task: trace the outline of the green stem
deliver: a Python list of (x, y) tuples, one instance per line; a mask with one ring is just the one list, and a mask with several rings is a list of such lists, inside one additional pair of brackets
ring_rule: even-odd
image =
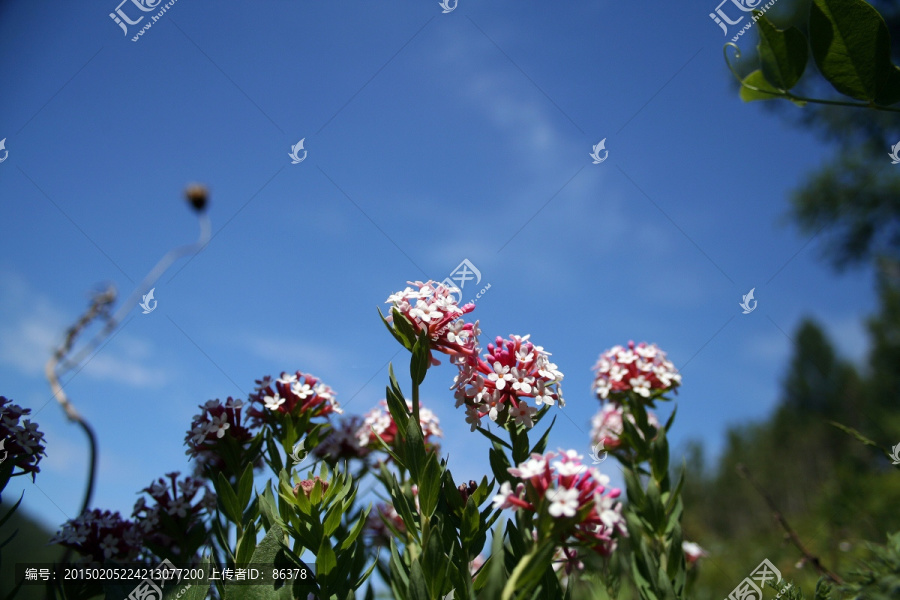
[(413, 417), (416, 423), (421, 427), (420, 414), (419, 386), (419, 385), (413, 382), (412, 391), (412, 395)]

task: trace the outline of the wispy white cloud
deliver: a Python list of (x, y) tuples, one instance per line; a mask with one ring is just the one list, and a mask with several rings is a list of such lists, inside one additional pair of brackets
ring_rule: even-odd
[[(0, 303), (4, 308), (0, 321), (0, 363), (5, 364), (28, 376), (41, 376), (46, 362), (65, 330), (74, 318), (68, 316), (46, 296), (37, 291), (21, 275), (4, 271), (0, 276)], [(136, 387), (160, 386), (169, 379), (165, 369), (148, 364), (153, 350), (147, 343), (123, 333), (117, 336), (111, 345), (101, 350), (86, 365), (80, 374), (98, 381), (116, 382)]]
[(338, 364), (337, 356), (333, 351), (321, 345), (256, 334), (247, 334), (244, 339), (246, 348), (252, 353), (263, 360), (272, 361), (276, 369), (293, 370), (298, 369), (315, 373), (332, 371)]

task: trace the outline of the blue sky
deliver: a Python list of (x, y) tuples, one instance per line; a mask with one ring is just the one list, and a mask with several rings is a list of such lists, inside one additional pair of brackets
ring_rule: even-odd
[[(136, 309), (120, 332), (65, 388), (99, 435), (102, 461), (93, 505), (130, 514), (138, 490), (168, 471), (189, 470), (182, 441), (198, 405), (213, 397), (245, 396), (260, 376), (298, 369), (315, 374), (336, 389), (347, 412), (364, 413), (383, 397), (387, 364), (398, 350), (374, 310), (408, 280), (444, 278), (465, 258), (477, 266), (490, 289), (476, 305), (485, 344), (498, 335), (531, 334), (565, 372), (566, 417), (560, 416), (549, 444), (589, 451), (590, 418), (600, 406), (590, 393), (591, 368), (602, 349), (631, 340), (657, 342), (684, 373), (673, 443), (700, 438), (713, 455), (721, 449), (727, 426), (764, 418), (775, 404), (794, 329), (805, 315), (823, 322), (844, 356), (857, 360), (867, 352), (862, 320), (875, 306), (870, 272), (837, 276), (817, 257), (822, 245), (787, 224), (787, 197), (805, 175), (838, 149), (738, 98), (722, 59), (723, 32), (707, 17), (716, 4), (575, 2), (552, 6), (515, 2), (460, 2), (445, 15), (437, 2), (220, 2), (180, 0), (135, 43), (109, 17), (117, 1), (36, 4), (15, 0), (0, 4), (0, 51), (9, 58), (0, 69), (0, 132), (9, 154), (0, 171), (0, 393), (31, 409), (46, 435), (47, 455), (35, 485), (18, 479), (7, 494), (26, 492), (25, 508), (53, 528), (76, 513), (84, 484), (86, 445), (80, 430), (66, 421), (41, 374), (50, 349), (87, 305), (90, 289), (111, 281), (125, 297), (167, 250), (196, 239), (198, 223), (181, 198), (185, 185), (195, 180), (209, 185), (214, 238), (196, 258), (180, 261), (154, 285), (158, 308), (146, 316)], [(453, 475), (463, 481), (483, 475), (487, 443), (469, 430), (447, 389), (455, 373), (446, 363), (429, 374), (423, 401), (441, 417)], [(604, 137), (610, 157), (596, 166), (587, 154)], [(758, 310), (743, 316), (738, 302), (754, 287)], [(303, 137), (308, 156), (292, 165), (287, 153)], [(402, 352), (396, 370), (407, 372)]]

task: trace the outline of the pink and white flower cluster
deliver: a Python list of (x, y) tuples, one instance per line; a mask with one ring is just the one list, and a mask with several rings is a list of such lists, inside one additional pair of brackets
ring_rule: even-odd
[(40, 471), (38, 464), (45, 454), (45, 448), (42, 442), (44, 434), (38, 430), (38, 424), (26, 419), (20, 423), (20, 418), (31, 413), (31, 409), (25, 409), (15, 404), (4, 396), (0, 396), (0, 439), (3, 443), (4, 458), (10, 460), (25, 473), (31, 473), (33, 478)]
[[(607, 488), (610, 479), (594, 468), (582, 464), (583, 457), (573, 450), (564, 451), (560, 448), (560, 454), (549, 452), (543, 455), (536, 453), (515, 468), (510, 468), (509, 473), (521, 480), (514, 490), (509, 482), (504, 482), (499, 492), (493, 499), (494, 508), (532, 511), (536, 514), (544, 510), (557, 521), (565, 521), (570, 526), (563, 541), (573, 536), (599, 554), (607, 556), (615, 550), (618, 538), (628, 536), (622, 512), (622, 504), (613, 501), (622, 494), (619, 488)], [(560, 460), (550, 461), (558, 456)]]
[(632, 392), (645, 399), (650, 399), (661, 393), (677, 388), (681, 382), (681, 376), (673, 364), (666, 358), (666, 354), (654, 344), (628, 342), (628, 347), (616, 346), (601, 354), (594, 368), (596, 373), (592, 388), (599, 400), (617, 401), (628, 392)]
[[(477, 337), (480, 333), (477, 322), (468, 324), (460, 318), (474, 309), (474, 302), (460, 307), (452, 289), (430, 280), (427, 282), (407, 282), (417, 288), (406, 287), (404, 290), (391, 295), (386, 302), (408, 319), (417, 335), (427, 331), (429, 336), (431, 349), (447, 354), (457, 363), (467, 357), (477, 355)], [(386, 320), (393, 323), (393, 315), (387, 315)], [(432, 355), (432, 364), (440, 363)]]
[[(381, 447), (376, 434), (390, 446), (394, 444), (398, 434), (398, 427), (388, 410), (386, 400), (381, 400), (378, 405), (371, 410), (365, 415), (362, 426), (357, 431), (357, 439), (361, 448), (380, 449)], [(437, 448), (437, 443), (431, 437), (444, 437), (441, 429), (439, 420), (433, 412), (420, 404), (419, 419), (426, 447), (430, 450)], [(406, 400), (407, 408), (412, 411), (412, 401)]]
[(254, 424), (260, 424), (270, 421), (274, 415), (307, 415), (311, 418), (328, 416), (333, 413), (343, 413), (336, 399), (336, 394), (333, 389), (314, 376), (297, 371), (292, 374), (284, 373), (274, 382), (269, 375), (257, 381), (256, 392), (249, 397), (252, 406), (247, 411)]
[[(153, 504), (148, 504), (144, 497), (140, 497), (136, 503), (132, 514), (147, 541), (179, 551), (175, 544), (175, 536), (181, 537), (202, 523), (203, 518), (216, 509), (216, 498), (209, 488), (200, 480), (188, 476), (179, 481), (179, 472), (165, 474), (169, 481), (161, 477), (141, 491), (149, 495)], [(178, 524), (178, 531), (167, 535), (165, 528), (160, 526), (160, 516), (163, 513)], [(197, 499), (198, 493), (202, 490), (203, 494)]]
[(345, 459), (358, 458), (363, 458), (369, 454), (372, 449), (361, 446), (358, 433), (363, 425), (363, 418), (356, 415), (343, 418), (340, 423), (331, 428), (318, 445), (313, 448), (312, 453), (318, 457), (334, 462)]
[[(623, 444), (621, 437), (624, 430), (623, 417), (626, 413), (622, 405), (613, 403), (604, 404), (601, 409), (592, 419), (592, 427), (591, 436), (592, 444), (596, 447), (601, 447), (606, 450), (614, 450)], [(654, 413), (647, 411), (647, 419), (649, 424), (658, 429), (660, 425), (658, 420)], [(636, 427), (635, 418), (631, 413), (627, 413), (627, 419)], [(643, 433), (638, 428), (638, 432), (643, 438)]]
[(242, 418), (243, 402), (229, 397), (224, 404), (218, 399), (206, 401), (205, 405), (200, 405), (201, 413), (193, 417), (191, 427), (186, 436), (185, 442), (188, 447), (186, 454), (193, 458), (199, 458), (214, 465), (216, 461), (215, 446), (226, 437), (241, 443), (249, 442), (254, 437)]
[(534, 426), (533, 418), (541, 406), (558, 404), (561, 408), (565, 405), (560, 384), (564, 376), (549, 359), (550, 354), (529, 341), (529, 335), (523, 336), (511, 335), (509, 341), (497, 336), (495, 343), (489, 344), (487, 353), (481, 358), (475, 356), (459, 364), (460, 372), (455, 381), (457, 408), (464, 405), (467, 413), (466, 421), (474, 432), (481, 424), (481, 419), (486, 416), (502, 426), (510, 420), (530, 428)]
[(365, 527), (373, 545), (378, 546), (389, 546), (391, 541), (395, 536), (394, 532), (384, 523), (387, 521), (398, 531), (402, 534), (406, 533), (406, 529), (402, 519), (391, 503), (379, 503), (376, 508), (375, 512), (369, 514)]
[[(374, 545), (385, 546), (389, 546), (395, 535), (386, 523), (388, 523), (401, 534), (406, 534), (406, 527), (402, 518), (391, 503), (383, 502), (377, 505), (376, 512), (370, 514), (367, 520), (366, 527)], [(421, 512), (418, 495), (418, 486), (412, 484), (411, 489), (413, 497), (416, 513)]]
[(142, 551), (143, 543), (140, 529), (134, 522), (122, 518), (118, 512), (102, 511), (96, 509), (82, 513), (78, 518), (67, 521), (62, 528), (49, 542), (57, 543), (77, 551), (87, 563), (102, 563), (109, 561), (122, 563), (134, 561)]

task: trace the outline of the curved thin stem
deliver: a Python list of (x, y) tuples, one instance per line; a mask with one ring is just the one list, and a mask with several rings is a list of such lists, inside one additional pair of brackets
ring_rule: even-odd
[(900, 112), (900, 108), (896, 108), (877, 104), (873, 102), (866, 103), (830, 100), (811, 98), (796, 95), (786, 90), (779, 90), (774, 91), (762, 89), (746, 83), (736, 71), (729, 59), (726, 49), (732, 46), (735, 50), (735, 59), (740, 59), (741, 53), (737, 45), (731, 42), (727, 42), (723, 47), (723, 53), (726, 64), (731, 72), (743, 87), (756, 92), (772, 96), (772, 98), (781, 98), (796, 102), (810, 103), (835, 106), (843, 106), (857, 108), (865, 108), (890, 112)]
[[(113, 332), (122, 320), (134, 307), (142, 295), (179, 257), (202, 250), (211, 238), (211, 224), (209, 218), (203, 210), (206, 202), (205, 189), (188, 191), (188, 198), (199, 214), (200, 234), (196, 243), (176, 248), (167, 253), (148, 274), (114, 315), (110, 317), (110, 309), (117, 296), (115, 289), (111, 286), (95, 295), (88, 309), (66, 332), (64, 340), (51, 356), (45, 366), (45, 374), (54, 396), (60, 404), (69, 420), (78, 424), (88, 437), (89, 451), (88, 478), (79, 516), (90, 507), (95, 485), (98, 456), (96, 436), (92, 428), (76, 409), (67, 396), (60, 381), (60, 377), (77, 366), (104, 340)], [(97, 318), (106, 319), (106, 324), (94, 338), (72, 358), (65, 359), (71, 354), (76, 338)], [(71, 549), (67, 549), (62, 558), (62, 563), (67, 564), (71, 556)]]
[(105, 339), (110, 335), (124, 318), (138, 303), (141, 298), (149, 289), (178, 258), (199, 252), (211, 240), (211, 223), (207, 213), (201, 213), (199, 217), (200, 225), (200, 234), (196, 242), (173, 249), (163, 256), (150, 272), (145, 277), (111, 318), (100, 332), (84, 347), (77, 354), (60, 365), (60, 375), (64, 374), (77, 366)]
[[(92, 497), (96, 478), (97, 456), (97, 445), (96, 436), (90, 426), (78, 412), (69, 400), (59, 380), (59, 376), (56, 369), (59, 362), (71, 349), (75, 339), (80, 332), (96, 318), (107, 316), (109, 308), (114, 301), (116, 296), (114, 289), (110, 287), (103, 292), (96, 294), (89, 308), (72, 327), (67, 330), (65, 339), (61, 345), (53, 354), (45, 366), (45, 374), (55, 397), (62, 407), (68, 418), (79, 425), (88, 437), (89, 455), (88, 480), (79, 515), (83, 514), (89, 508)], [(67, 548), (61, 559), (63, 564), (68, 563), (72, 550)]]

